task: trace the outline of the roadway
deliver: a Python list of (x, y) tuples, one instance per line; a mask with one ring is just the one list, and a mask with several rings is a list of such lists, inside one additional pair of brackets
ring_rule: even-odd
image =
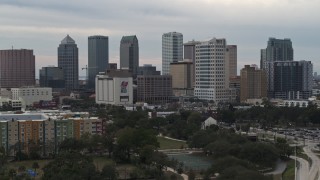
[(296, 171), (297, 169), (297, 175), (296, 173), (297, 177), (296, 180), (309, 180), (309, 162), (302, 158), (294, 156), (290, 156), (290, 158), (298, 161), (298, 163), (296, 169), (297, 167)]
[(320, 161), (319, 157), (311, 150), (319, 143), (319, 141), (306, 139), (298, 138), (294, 138), (296, 137), (282, 134), (277, 134), (273, 132), (269, 131), (264, 131), (258, 130), (257, 134), (258, 133), (261, 133), (276, 136), (274, 137), (279, 137), (292, 140), (295, 142), (294, 146), (304, 146), (303, 150), (307, 156), (311, 159), (312, 163), (310, 168), (309, 162), (302, 158), (292, 156), (289, 158), (295, 159), (300, 163), (297, 167), (297, 180), (320, 180)]

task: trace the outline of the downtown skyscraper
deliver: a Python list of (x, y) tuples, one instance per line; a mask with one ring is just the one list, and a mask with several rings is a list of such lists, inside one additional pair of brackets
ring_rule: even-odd
[(132, 71), (133, 77), (136, 77), (138, 73), (139, 63), (139, 44), (136, 35), (131, 35), (133, 36), (123, 36), (120, 43), (120, 69), (128, 69)]
[(24, 86), (31, 86), (35, 85), (35, 55), (33, 54), (33, 50), (21, 49), (12, 49), (8, 50), (0, 50), (0, 87), (3, 88), (18, 88)]
[(109, 41), (108, 36), (103, 36), (95, 35), (97, 36), (92, 36), (88, 37), (88, 67), (87, 72), (88, 70), (87, 88), (92, 89), (96, 88), (95, 87), (95, 79), (96, 75), (100, 72), (104, 72), (107, 70), (109, 62)]
[(64, 72), (65, 88), (68, 91), (78, 89), (79, 85), (79, 69), (78, 50), (77, 45), (73, 39), (68, 35), (61, 41), (61, 43), (58, 48), (58, 67), (62, 68)]
[(268, 44), (266, 49), (261, 49), (261, 67), (267, 72), (268, 94), (268, 98), (287, 99), (306, 99), (311, 96), (312, 86), (312, 80), (313, 66), (311, 61), (294, 61), (294, 51), (292, 47), (292, 43), (290, 39), (281, 39), (269, 38)]
[(183, 60), (183, 36), (181, 33), (175, 32), (167, 32), (169, 33), (164, 33), (162, 36), (162, 74), (165, 75), (169, 74), (170, 72), (170, 63), (175, 62), (177, 62)]
[(268, 97), (273, 97), (274, 81), (274, 73), (272, 70), (273, 63), (277, 61), (293, 61), (294, 57), (292, 45), (292, 43), (290, 39), (283, 39), (269, 38), (266, 49), (262, 49), (261, 51), (260, 68), (266, 71), (267, 79)]
[(195, 81), (194, 95), (200, 99), (214, 101), (215, 103), (226, 102), (231, 102), (235, 101), (236, 93), (234, 89), (229, 89), (229, 65), (228, 58), (226, 58), (227, 48), (227, 43), (225, 39), (219, 39), (213, 38), (207, 41), (203, 41), (199, 44), (196, 45), (196, 65), (195, 63), (196, 68), (195, 72), (196, 76)]

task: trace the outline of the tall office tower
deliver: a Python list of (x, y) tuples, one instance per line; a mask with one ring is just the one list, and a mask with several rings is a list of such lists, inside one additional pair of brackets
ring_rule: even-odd
[(306, 61), (277, 61), (273, 63), (271, 69), (274, 73), (274, 84), (273, 89), (270, 89), (269, 92), (274, 98), (285, 99), (308, 99), (312, 94), (313, 75), (312, 77), (313, 70), (313, 66), (311, 61)]
[(200, 44), (196, 45), (196, 75), (195, 84), (194, 95), (200, 99), (207, 100), (211, 100), (216, 103), (223, 102), (231, 102), (235, 101), (236, 93), (235, 89), (229, 89), (229, 63), (226, 58), (227, 44), (225, 39), (219, 39), (213, 38), (213, 39), (206, 41), (201, 42)]
[(132, 71), (132, 74), (135, 79), (136, 76), (138, 71), (139, 63), (139, 47), (138, 40), (135, 34), (132, 36), (123, 36), (120, 43), (120, 69), (128, 69)]
[(176, 96), (190, 96), (194, 94), (194, 65), (191, 59), (178, 62), (174, 62), (170, 64), (170, 75), (172, 75), (172, 84), (173, 94)]
[(181, 33), (175, 32), (171, 32), (167, 33), (164, 33), (162, 36), (162, 74), (165, 75), (169, 74), (170, 72), (170, 63), (175, 62), (177, 62), (183, 60), (183, 36)]
[(235, 45), (227, 45), (226, 59), (227, 58), (229, 62), (229, 77), (232, 78), (237, 76), (237, 46)]
[(3, 88), (16, 88), (24, 86), (31, 86), (35, 85), (35, 57), (32, 50), (22, 49), (20, 50), (14, 49), (10, 50), (0, 50), (0, 87)]
[(255, 67), (250, 67), (250, 65), (245, 65), (245, 66), (240, 72), (240, 95), (240, 102), (244, 102), (248, 99), (258, 99), (262, 98), (267, 97), (267, 88), (266, 90), (267, 83), (267, 79), (265, 71), (263, 70), (256, 69)]
[(41, 88), (42, 87), (51, 87), (53, 92), (58, 92), (64, 90), (65, 86), (65, 83), (63, 69), (60, 67), (42, 67), (39, 72), (39, 79)]
[(78, 89), (79, 83), (79, 69), (78, 50), (77, 45), (76, 45), (74, 40), (68, 35), (61, 41), (61, 43), (58, 48), (58, 67), (62, 68), (64, 72), (65, 85), (65, 89), (68, 91)]
[(149, 64), (144, 64), (144, 65), (139, 67), (138, 74), (139, 75), (160, 75), (161, 73), (161, 72), (156, 70), (156, 67)]
[(95, 78), (99, 73), (100, 72), (104, 72), (108, 69), (109, 61), (109, 53), (108, 40), (108, 36), (104, 36), (97, 35), (93, 36), (89, 36), (88, 39), (88, 70), (87, 68), (88, 73), (88, 77), (87, 88), (92, 89), (96, 88), (95, 87)]
[[(292, 47), (292, 43), (290, 39), (283, 39), (269, 38), (268, 42), (267, 47), (266, 49), (262, 49), (261, 51), (260, 68), (265, 70), (267, 74), (267, 81), (268, 85), (267, 87), (269, 92), (269, 89), (274, 89), (274, 73), (269, 68), (273, 66), (273, 62), (278, 61), (293, 61), (294, 57), (294, 52)], [(272, 97), (272, 94), (268, 93), (268, 97)]]

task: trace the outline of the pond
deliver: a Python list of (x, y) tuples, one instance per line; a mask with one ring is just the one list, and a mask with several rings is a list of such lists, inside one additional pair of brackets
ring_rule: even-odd
[(169, 158), (172, 158), (177, 160), (178, 161), (183, 163), (184, 167), (184, 169), (192, 169), (196, 171), (206, 170), (206, 169), (210, 168), (213, 162), (212, 160), (204, 156), (202, 156), (199, 154), (193, 153), (195, 154), (190, 154), (184, 153), (186, 154), (178, 153), (173, 153), (171, 154), (167, 154)]

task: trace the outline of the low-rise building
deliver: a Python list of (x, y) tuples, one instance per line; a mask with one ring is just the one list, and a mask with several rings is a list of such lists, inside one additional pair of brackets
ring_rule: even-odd
[(138, 84), (137, 91), (137, 101), (140, 102), (145, 102), (151, 104), (164, 104), (170, 102), (172, 97), (172, 79), (171, 75), (147, 75), (143, 76), (139, 75), (137, 77), (137, 86)]
[(25, 106), (29, 106), (33, 105), (33, 103), (41, 101), (51, 101), (52, 99), (52, 88), (46, 87), (22, 87), (18, 88), (13, 88), (11, 89), (12, 93), (12, 100), (23, 100), (23, 102)]
[(13, 155), (20, 150), (25, 153), (29, 153), (32, 147), (41, 145), (42, 147), (38, 153), (43, 156), (55, 153), (58, 153), (58, 147), (61, 142), (67, 138), (72, 138), (79, 139), (84, 133), (93, 135), (95, 134), (102, 135), (105, 131), (105, 121), (96, 117), (90, 117), (85, 113), (61, 113), (57, 112), (41, 113), (36, 113), (14, 114), (0, 114), (0, 145), (4, 147), (8, 155)]
[(96, 103), (99, 104), (109, 104), (118, 105), (133, 104), (133, 80), (131, 72), (128, 70), (107, 70), (107, 74), (102, 74), (102, 73), (96, 76), (96, 86), (95, 90), (96, 94)]

